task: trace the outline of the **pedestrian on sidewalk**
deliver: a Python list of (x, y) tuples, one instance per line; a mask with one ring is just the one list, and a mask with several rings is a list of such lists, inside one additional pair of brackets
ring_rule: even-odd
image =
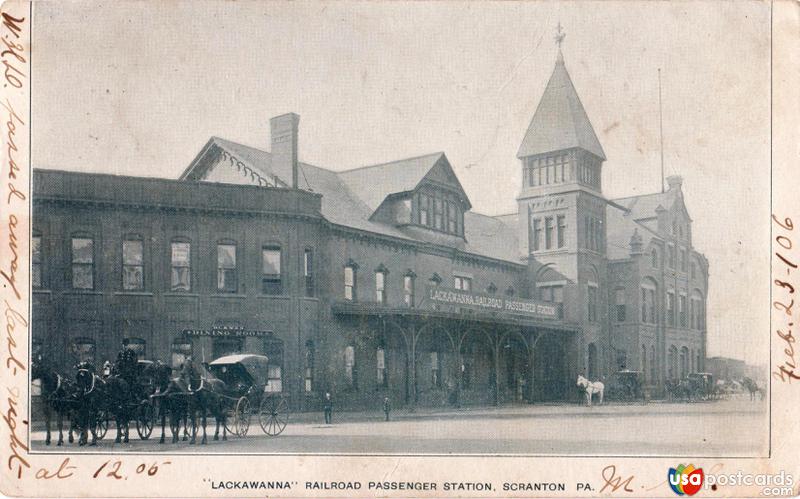
[(325, 393), (324, 406), (323, 405), (324, 412), (325, 424), (332, 425), (332, 401), (330, 391)]
[(388, 396), (384, 398), (383, 405), (383, 410), (385, 414), (385, 421), (389, 421), (390, 419), (391, 404), (390, 403), (389, 397)]

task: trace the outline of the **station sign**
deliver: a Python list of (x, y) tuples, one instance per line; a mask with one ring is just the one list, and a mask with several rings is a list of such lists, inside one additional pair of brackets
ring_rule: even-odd
[(494, 312), (502, 314), (530, 317), (530, 318), (555, 320), (560, 318), (560, 304), (545, 301), (524, 299), (515, 297), (494, 295), (437, 286), (428, 286), (426, 297), (426, 303), (430, 305), (443, 305), (454, 306), (487, 312)]

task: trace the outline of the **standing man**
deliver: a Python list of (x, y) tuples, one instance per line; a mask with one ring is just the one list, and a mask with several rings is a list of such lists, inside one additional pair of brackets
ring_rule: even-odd
[(385, 414), (385, 421), (389, 421), (389, 417), (391, 409), (391, 406), (389, 397), (388, 396), (384, 398), (383, 405), (383, 410)]
[(332, 424), (332, 403), (331, 394), (328, 392), (326, 392), (324, 402), (324, 408), (323, 406), (324, 411), (325, 423), (329, 425)]
[(116, 373), (131, 385), (135, 382), (137, 374), (138, 354), (130, 347), (130, 341), (127, 337), (122, 340), (122, 348), (118, 354), (115, 365)]

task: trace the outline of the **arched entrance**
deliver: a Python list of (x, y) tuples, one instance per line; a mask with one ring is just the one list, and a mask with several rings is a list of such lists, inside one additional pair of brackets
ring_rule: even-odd
[(416, 338), (414, 368), (414, 375), (416, 391), (414, 394), (416, 403), (427, 406), (440, 406), (457, 403), (457, 393), (455, 344), (449, 332), (443, 327), (436, 325), (426, 325), (419, 330)]
[(539, 401), (561, 401), (567, 399), (567, 389), (566, 350), (565, 339), (559, 337), (553, 333), (543, 333), (536, 340), (534, 348), (534, 400)]
[(499, 393), (500, 401), (505, 403), (510, 402), (521, 402), (529, 400), (530, 396), (531, 371), (529, 350), (527, 342), (523, 336), (516, 331), (502, 336), (498, 347)]
[(464, 405), (476, 404), (481, 405), (493, 404), (496, 400), (496, 374), (494, 342), (486, 332), (480, 329), (469, 329), (461, 336), (460, 358), (461, 362), (460, 369), (461, 378), (460, 403)]
[(593, 381), (598, 379), (599, 370), (598, 369), (598, 354), (596, 345), (593, 343), (588, 344), (587, 363), (587, 378)]

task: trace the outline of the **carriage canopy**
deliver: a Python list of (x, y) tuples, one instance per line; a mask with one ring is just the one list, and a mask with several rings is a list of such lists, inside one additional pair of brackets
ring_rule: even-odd
[(227, 383), (235, 379), (246, 382), (252, 386), (262, 387), (266, 385), (268, 381), (268, 357), (262, 355), (252, 354), (236, 354), (221, 357), (209, 363), (210, 370), (218, 377)]

